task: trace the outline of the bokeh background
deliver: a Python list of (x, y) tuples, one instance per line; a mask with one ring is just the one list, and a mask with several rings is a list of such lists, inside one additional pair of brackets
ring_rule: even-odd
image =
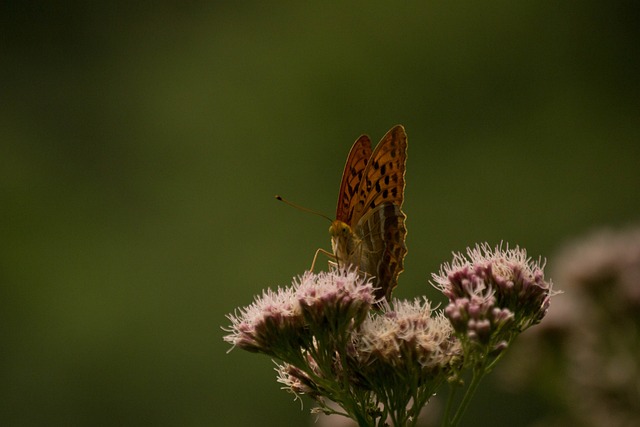
[[(438, 300), (427, 279), (451, 254), (477, 242), (511, 242), (550, 259), (565, 240), (599, 226), (632, 224), (640, 219), (640, 31), (637, 1), (505, 1), (486, 2), (287, 2), (3, 2), (0, 11), (0, 281), (0, 424), (6, 426), (72, 425), (111, 426), (297, 426), (310, 424), (308, 401), (303, 410), (277, 385), (269, 358), (233, 350), (222, 339), (226, 314), (247, 303), (266, 286), (286, 285), (308, 267), (316, 247), (330, 248), (326, 221), (275, 202), (277, 192), (303, 205), (333, 215), (342, 167), (352, 142), (363, 132), (376, 141), (394, 124), (403, 123), (409, 136), (406, 200), (409, 251), (396, 295), (405, 298), (426, 294)], [(461, 425), (522, 426), (554, 410), (554, 404), (529, 394), (508, 394), (496, 385), (498, 376), (485, 382)]]

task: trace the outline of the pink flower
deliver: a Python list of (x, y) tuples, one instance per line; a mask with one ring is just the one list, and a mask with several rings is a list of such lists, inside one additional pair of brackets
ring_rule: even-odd
[(554, 294), (551, 283), (544, 280), (544, 264), (530, 259), (523, 248), (503, 249), (501, 244), (492, 249), (487, 243), (467, 249), (467, 256), (460, 253), (454, 253), (453, 261), (442, 265), (439, 274), (432, 275), (436, 287), (442, 291), (449, 299), (450, 303), (445, 309), (445, 313), (458, 333), (466, 334), (469, 339), (482, 344), (497, 343), (505, 340), (509, 342), (511, 338), (531, 326), (540, 322), (548, 310), (550, 297)]
[(226, 316), (231, 322), (231, 326), (225, 329), (229, 334), (225, 336), (224, 340), (239, 348), (253, 352), (258, 352), (276, 356), (280, 353), (282, 347), (297, 346), (304, 335), (304, 322), (300, 307), (295, 297), (295, 288), (278, 288), (277, 292), (267, 289), (248, 306), (239, 309), (234, 313)]
[(232, 324), (224, 330), (230, 333), (225, 336), (224, 340), (242, 349), (278, 357), (286, 361), (297, 360), (301, 357), (303, 350), (314, 347), (314, 341), (328, 336), (341, 337), (343, 341), (348, 340), (351, 331), (365, 319), (375, 300), (373, 286), (370, 281), (363, 279), (354, 269), (340, 270), (336, 269), (329, 272), (313, 273), (307, 272), (289, 287), (274, 291), (267, 289), (248, 306), (237, 310), (232, 314), (226, 315)]
[(378, 381), (386, 387), (394, 382), (392, 377), (396, 377), (399, 385), (407, 378), (414, 378), (417, 384), (423, 384), (438, 377), (446, 379), (449, 366), (462, 355), (458, 340), (454, 337), (451, 325), (441, 313), (434, 313), (427, 300), (415, 299), (413, 302), (394, 300), (392, 306), (387, 306), (382, 313), (369, 316), (362, 326), (355, 343), (355, 349), (360, 365), (363, 369), (363, 376), (372, 381)]

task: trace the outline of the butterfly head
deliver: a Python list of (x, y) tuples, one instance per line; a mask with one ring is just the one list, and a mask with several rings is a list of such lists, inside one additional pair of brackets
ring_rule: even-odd
[(340, 236), (348, 236), (353, 232), (350, 226), (344, 222), (339, 220), (334, 220), (329, 228), (329, 232), (332, 238), (340, 238)]

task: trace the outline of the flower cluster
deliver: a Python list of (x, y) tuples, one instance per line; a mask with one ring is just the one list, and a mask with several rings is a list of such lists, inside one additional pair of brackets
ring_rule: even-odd
[(268, 289), (249, 306), (227, 316), (231, 323), (224, 340), (244, 350), (261, 353), (287, 360), (293, 358), (297, 361), (302, 354), (301, 350), (307, 350), (314, 347), (315, 334), (339, 336), (363, 321), (375, 300), (373, 287), (371, 283), (359, 277), (356, 271), (351, 269), (314, 274), (307, 272), (293, 283), (292, 287), (278, 288), (276, 292)]
[(552, 294), (551, 283), (544, 280), (543, 266), (529, 259), (523, 249), (491, 249), (487, 244), (467, 250), (467, 257), (455, 253), (453, 261), (442, 266), (439, 274), (433, 276), (436, 285), (450, 300), (444, 310), (433, 310), (429, 301), (424, 298), (411, 301), (376, 299), (371, 279), (352, 267), (336, 268), (316, 274), (309, 272), (294, 280), (290, 287), (264, 291), (252, 304), (227, 316), (231, 322), (224, 339), (235, 347), (266, 354), (277, 359), (278, 382), (290, 393), (310, 396), (318, 405), (316, 412), (341, 415), (351, 418), (361, 426), (385, 425), (402, 426), (415, 425), (422, 410), (441, 385), (448, 382), (457, 387), (463, 387), (463, 370), (473, 368), (473, 377), (457, 410), (453, 414), (450, 403), (444, 417), (446, 426), (455, 426), (480, 381), (515, 336), (544, 317)]
[(231, 333), (225, 336), (224, 340), (239, 348), (252, 352), (258, 352), (278, 357), (281, 349), (295, 347), (304, 341), (307, 335), (300, 307), (295, 297), (295, 288), (278, 288), (277, 291), (267, 290), (249, 306), (239, 309), (239, 312), (227, 316), (231, 322), (231, 326), (225, 330)]
[(376, 378), (376, 372), (387, 381), (394, 376), (399, 383), (406, 383), (406, 379), (410, 378), (418, 384), (422, 384), (434, 379), (460, 356), (459, 342), (454, 338), (452, 324), (439, 312), (434, 314), (427, 300), (414, 299), (414, 302), (394, 300), (391, 306), (386, 306), (382, 313), (371, 313), (363, 325), (354, 344), (358, 360), (362, 367), (363, 377)]
[(455, 369), (451, 369), (461, 361), (461, 348), (451, 325), (441, 312), (433, 312), (427, 299), (416, 299), (412, 301), (393, 300), (390, 305), (385, 303), (382, 312), (371, 313), (354, 338), (355, 371), (359, 380), (358, 385), (374, 392), (383, 407), (393, 409), (389, 415), (394, 425), (405, 425), (406, 420), (418, 418), (422, 408), (434, 394), (438, 387), (448, 380)]
[(323, 334), (327, 333), (335, 336), (348, 328), (352, 328), (362, 323), (375, 301), (373, 285), (359, 276), (355, 269), (348, 269), (344, 270), (334, 270), (328, 273), (315, 274), (307, 272), (294, 284), (296, 301), (302, 313), (306, 323), (315, 331)]
[[(353, 269), (336, 269), (318, 274), (307, 272), (295, 281), (291, 287), (265, 292), (248, 307), (228, 316), (232, 323), (225, 339), (236, 347), (273, 356), (284, 362), (277, 365), (278, 380), (286, 389), (297, 396), (303, 394), (315, 399), (324, 413), (339, 413), (366, 423), (377, 418), (395, 420), (394, 425), (404, 425), (408, 419), (417, 418), (420, 410), (433, 394), (436, 388), (450, 376), (450, 366), (461, 360), (459, 342), (454, 338), (452, 326), (440, 311), (434, 314), (428, 301), (416, 299), (412, 302), (394, 301), (392, 305), (382, 301), (383, 310), (378, 312), (372, 284)], [(328, 404), (328, 399), (343, 407), (344, 412), (339, 412)]]
[(486, 244), (467, 249), (467, 256), (460, 253), (454, 253), (453, 261), (442, 266), (439, 273), (432, 275), (436, 287), (450, 300), (444, 312), (463, 341), (483, 346), (489, 346), (491, 350), (502, 350), (518, 334), (531, 326), (540, 322), (548, 310), (550, 298), (553, 294), (552, 284), (544, 279), (543, 264), (531, 260), (524, 249), (503, 249), (500, 244), (493, 249)]

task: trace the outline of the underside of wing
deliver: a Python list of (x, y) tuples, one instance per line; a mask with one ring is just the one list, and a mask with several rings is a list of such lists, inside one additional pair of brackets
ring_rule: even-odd
[(344, 168), (338, 199), (337, 206), (336, 219), (344, 222), (348, 224), (351, 223), (351, 217), (357, 202), (357, 197), (362, 176), (372, 152), (371, 143), (368, 136), (362, 134), (355, 142), (351, 149)]
[(405, 225), (405, 215), (397, 204), (385, 203), (369, 211), (359, 222), (355, 231), (361, 241), (361, 247), (360, 270), (374, 277), (374, 287), (378, 288), (375, 293), (377, 298), (385, 297), (389, 301), (393, 289), (397, 286), (398, 275), (404, 270), (403, 263), (407, 250), (405, 243), (407, 231)]
[(349, 198), (350, 203), (355, 200), (356, 204), (351, 204), (352, 211), (349, 216), (351, 222), (344, 221), (350, 224), (355, 224), (372, 209), (387, 203), (402, 206), (405, 183), (404, 176), (406, 159), (407, 137), (403, 126), (397, 125), (387, 132), (375, 149), (361, 174), (361, 181), (357, 188), (357, 196)]

